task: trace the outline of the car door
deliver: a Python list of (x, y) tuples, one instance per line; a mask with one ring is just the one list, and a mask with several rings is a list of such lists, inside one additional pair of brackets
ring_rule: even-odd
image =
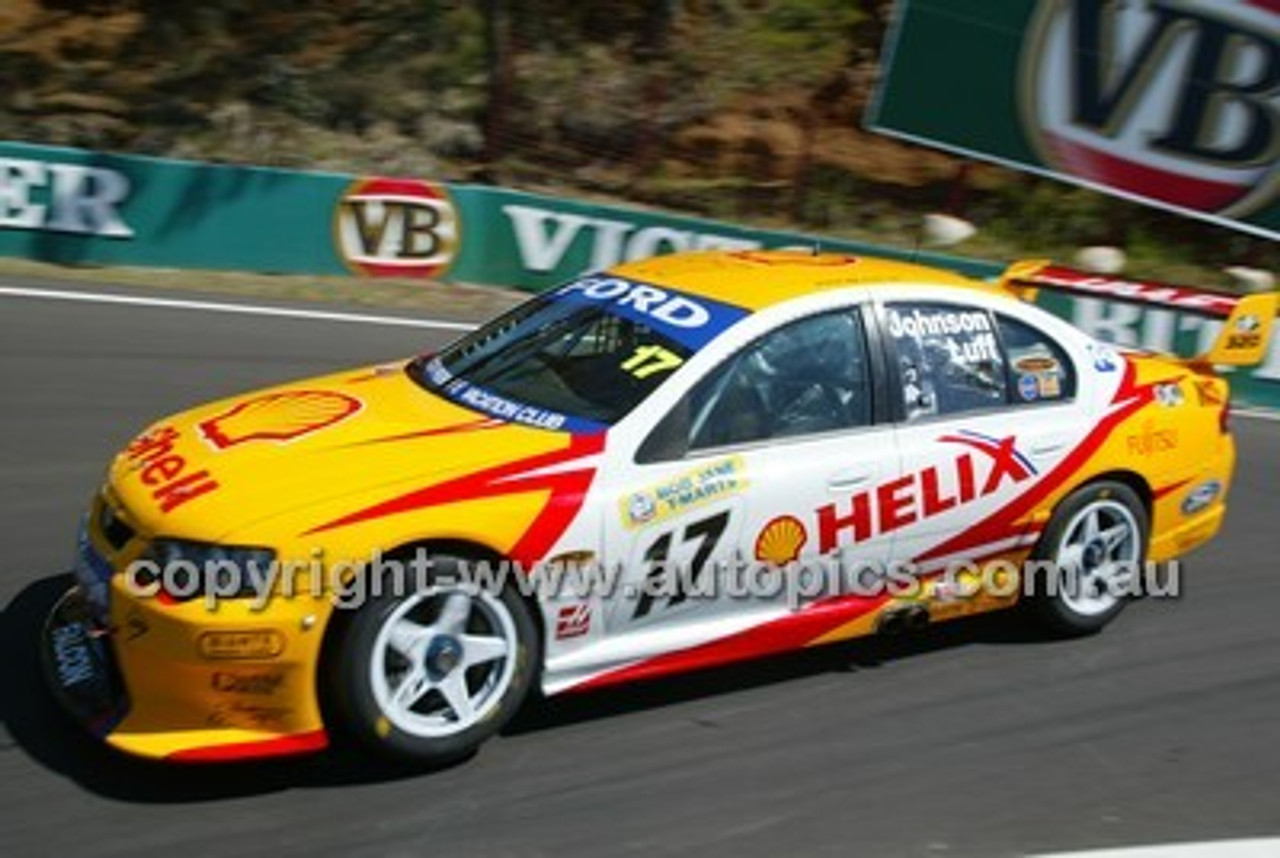
[[(823, 597), (828, 589), (812, 577), (825, 555), (842, 554), (884, 561), (890, 549), (878, 533), (864, 532), (851, 499), (898, 472), (893, 429), (879, 418), (884, 392), (876, 389), (878, 352), (871, 347), (860, 306), (851, 306), (792, 319), (753, 339), (694, 384), (640, 446), (633, 460), (613, 464), (604, 482), (615, 501), (615, 513), (604, 516), (605, 559), (621, 570), (624, 587), (604, 609), (612, 660), (630, 660), (717, 639), (784, 614), (804, 601)], [(807, 584), (797, 579), (809, 570)]]
[(1068, 347), (1018, 313), (1016, 305), (1006, 307), (988, 300), (955, 298), (954, 294), (935, 298), (888, 298), (881, 316), (890, 366), (897, 377), (898, 444), (904, 470), (886, 500), (893, 506), (898, 538), (894, 544), (894, 561), (926, 575), (955, 562), (1003, 556), (1033, 544), (1042, 524), (1034, 515), (1036, 490), (1088, 430), (1088, 420), (1077, 400), (1078, 369)]

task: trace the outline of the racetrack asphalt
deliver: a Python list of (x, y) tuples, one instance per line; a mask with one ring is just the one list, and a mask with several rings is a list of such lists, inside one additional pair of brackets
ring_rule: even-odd
[(33, 639), (44, 612), (65, 585), (77, 521), (111, 454), (148, 421), (198, 402), (273, 382), (421, 351), (457, 334), (374, 325), (0, 297), (0, 760), (0, 855), (195, 855), (200, 854), (505, 855), (640, 854), (989, 856), (1280, 834), (1280, 526), (1274, 509), (1280, 466), (1280, 422), (1236, 420), (1240, 461), (1224, 533), (1183, 562), (1183, 598), (1139, 602), (1100, 635), (1075, 641), (1041, 641), (1000, 617), (964, 621), (907, 638), (866, 641), (623, 689), (535, 703), (473, 759), (440, 772), (411, 774), (341, 753), (267, 763), (182, 769), (123, 758), (98, 746), (60, 716), (42, 688)]

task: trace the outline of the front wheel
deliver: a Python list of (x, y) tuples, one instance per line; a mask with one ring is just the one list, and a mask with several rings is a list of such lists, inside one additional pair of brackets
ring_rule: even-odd
[(1039, 575), (1025, 601), (1027, 611), (1036, 622), (1051, 633), (1070, 635), (1090, 634), (1102, 628), (1123, 610), (1136, 577), (1141, 575), (1149, 534), (1149, 516), (1139, 496), (1124, 483), (1104, 481), (1084, 486), (1066, 498), (1055, 511), (1032, 557), (1042, 562)]
[(450, 581), (440, 577), (416, 593), (377, 595), (356, 612), (337, 650), (334, 697), (345, 726), (366, 746), (400, 759), (438, 765), (465, 756), (498, 731), (514, 713), (530, 690), (539, 656), (538, 635), (526, 604), (509, 588), (495, 593), (454, 577)]

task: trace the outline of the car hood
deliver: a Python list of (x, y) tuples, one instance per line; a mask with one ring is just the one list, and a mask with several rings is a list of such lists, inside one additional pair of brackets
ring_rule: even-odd
[(261, 390), (207, 404), (156, 422), (118, 454), (110, 467), (109, 488), (139, 533), (215, 541), (278, 516), (315, 508), (317, 527), (329, 516), (360, 508), (362, 503), (391, 494), (396, 486), (418, 486), (568, 448), (572, 435), (496, 420), (430, 393), (407, 376), (405, 363), (359, 369)]

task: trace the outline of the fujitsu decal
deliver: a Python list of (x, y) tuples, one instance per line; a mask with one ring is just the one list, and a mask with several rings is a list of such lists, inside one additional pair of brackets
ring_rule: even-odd
[(939, 515), (996, 493), (1006, 486), (1021, 484), (1038, 472), (1016, 448), (1016, 435), (998, 439), (963, 430), (940, 438), (939, 442), (963, 448), (946, 466), (933, 465), (854, 494), (844, 502), (827, 504), (817, 510), (819, 551), (825, 554), (844, 544), (859, 543)]
[(1020, 95), (1024, 129), (1045, 163), (1073, 177), (1161, 204), (1224, 217), (1243, 217), (1280, 197), (1280, 111), (1276, 110), (1280, 89), (1280, 4), (1273, 0), (1041, 0), (1023, 45)]
[(460, 220), (445, 188), (421, 180), (374, 177), (358, 180), (345, 193), (335, 208), (334, 221), (335, 244), (340, 256), (356, 273), (373, 276), (430, 277), (439, 275), (447, 269), (455, 256), (460, 237)]
[(357, 413), (364, 405), (359, 399), (342, 393), (320, 390), (297, 390), (259, 395), (241, 401), (222, 413), (199, 423), (200, 434), (214, 449), (219, 450), (254, 441), (288, 442), (320, 430), (329, 428)]

